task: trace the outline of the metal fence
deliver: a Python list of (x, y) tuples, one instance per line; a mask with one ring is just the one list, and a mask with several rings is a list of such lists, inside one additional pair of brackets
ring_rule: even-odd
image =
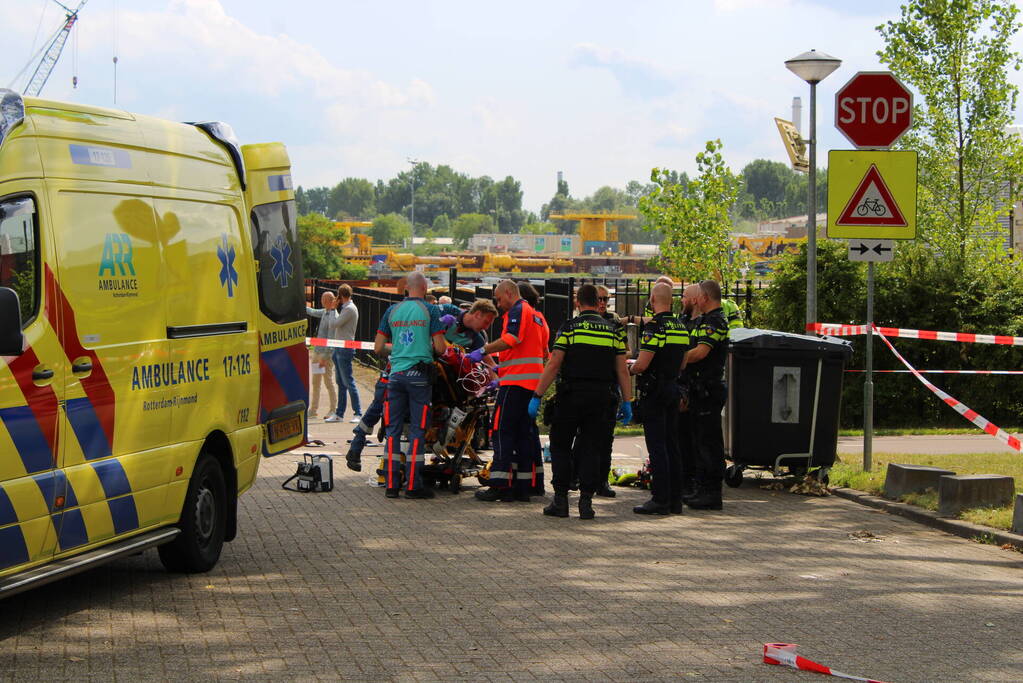
[[(583, 284), (605, 285), (613, 294), (613, 310), (620, 316), (643, 315), (655, 279), (569, 277), (530, 281), (540, 294), (540, 308), (551, 330), (551, 345), (559, 327), (573, 316), (575, 291)], [(353, 301), (360, 312), (356, 335), (357, 341), (373, 341), (377, 327), (387, 307), (403, 299), (400, 294), (371, 287), (355, 286), (353, 290)], [(722, 285), (723, 296), (730, 298), (743, 310), (745, 326), (752, 327), (756, 324), (757, 303), (764, 297), (763, 283), (750, 280), (738, 280)], [(493, 299), (493, 285), (481, 285), (457, 286), (457, 270), (453, 268), (449, 271), (448, 294), (456, 305), (470, 305), (478, 298)], [(317, 307), (323, 291), (336, 291), (340, 281), (330, 280), (308, 280), (306, 284), (307, 298)], [(495, 339), (500, 335), (501, 321), (499, 317), (488, 331), (488, 339)], [(680, 297), (682, 285), (675, 288), (675, 295)], [(316, 330), (314, 324), (308, 329)]]

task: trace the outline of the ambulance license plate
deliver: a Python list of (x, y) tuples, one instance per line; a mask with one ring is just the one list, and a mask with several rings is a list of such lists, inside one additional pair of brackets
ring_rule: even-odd
[(299, 414), (275, 421), (268, 424), (269, 438), (269, 443), (276, 443), (293, 437), (302, 434), (303, 423), (301, 415)]

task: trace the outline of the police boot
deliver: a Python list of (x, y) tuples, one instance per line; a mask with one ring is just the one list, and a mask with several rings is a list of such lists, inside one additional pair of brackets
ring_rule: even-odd
[(592, 519), (596, 516), (592, 505), (592, 494), (582, 493), (578, 503), (578, 511), (580, 519)]
[(616, 493), (611, 487), (606, 481), (598, 486), (597, 490), (595, 491), (595, 495), (603, 497), (607, 497), (612, 498), (616, 497)]
[(671, 514), (683, 514), (684, 510), (684, 504), (682, 498), (677, 500), (672, 500), (669, 505), (669, 510)]
[(652, 498), (640, 506), (633, 507), (633, 512), (637, 514), (648, 515), (668, 515), (670, 511), (669, 506), (664, 504), (658, 503)]
[(721, 481), (717, 482), (701, 482), (698, 488), (697, 494), (686, 503), (693, 509), (714, 510), (722, 510)]
[(552, 502), (547, 506), (543, 508), (543, 514), (547, 516), (564, 517), (569, 517), (568, 504), (568, 498), (567, 493), (561, 493), (555, 492)]
[(486, 502), (510, 502), (515, 500), (513, 492), (509, 489), (504, 489), (492, 486), (486, 489), (477, 490), (474, 495), (475, 499)]
[(346, 464), (349, 469), (356, 472), (361, 472), (361, 460), (360, 456), (349, 453), (346, 456)]
[(681, 502), (687, 505), (698, 495), (698, 490), (695, 480), (687, 479), (683, 481), (682, 488)]

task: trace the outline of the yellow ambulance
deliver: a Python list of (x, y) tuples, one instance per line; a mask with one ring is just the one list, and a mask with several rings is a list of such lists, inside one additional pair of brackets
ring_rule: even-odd
[(207, 571), (217, 563), (224, 542), (236, 537), (238, 496), (254, 483), (260, 457), (278, 454), (305, 443), (308, 383), (303, 276), (288, 155), (280, 143), (238, 146), (230, 127), (220, 123), (179, 124), (113, 110), (28, 98), (0, 88), (0, 598), (122, 556), (157, 546), (163, 564), (172, 571)]

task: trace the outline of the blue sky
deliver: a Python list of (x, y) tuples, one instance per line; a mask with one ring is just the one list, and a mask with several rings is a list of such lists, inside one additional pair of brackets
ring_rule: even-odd
[[(346, 176), (386, 178), (405, 168), (410, 157), (500, 179), (509, 173), (523, 182), (525, 208), (536, 210), (554, 193), (556, 173), (563, 170), (574, 196), (589, 194), (602, 185), (624, 186), (630, 179), (646, 180), (652, 166), (693, 169), (693, 158), (709, 138), (723, 139), (727, 160), (736, 170), (755, 157), (787, 161), (772, 117), (789, 118), (792, 96), (802, 96), (806, 118), (808, 87), (784, 68), (784, 60), (813, 47), (843, 59), (843, 66), (819, 86), (820, 158), (825, 159), (827, 149), (849, 147), (832, 125), (834, 92), (858, 70), (878, 70), (876, 25), (898, 14), (896, 0), (637, 0), (628, 3), (599, 0), (394, 2), (289, 0), (91, 0), (81, 14), (77, 44), (70, 42), (43, 96), (114, 107), (112, 55), (119, 55), (116, 107), (177, 120), (223, 120), (232, 124), (243, 142), (281, 140), (289, 146), (296, 182), (306, 186), (332, 184)], [(0, 6), (6, 48), (0, 67), (0, 86), (7, 86), (41, 41), (57, 27), (61, 12), (48, 0), (5, 0)], [(75, 62), (80, 83), (77, 91), (70, 87)]]

